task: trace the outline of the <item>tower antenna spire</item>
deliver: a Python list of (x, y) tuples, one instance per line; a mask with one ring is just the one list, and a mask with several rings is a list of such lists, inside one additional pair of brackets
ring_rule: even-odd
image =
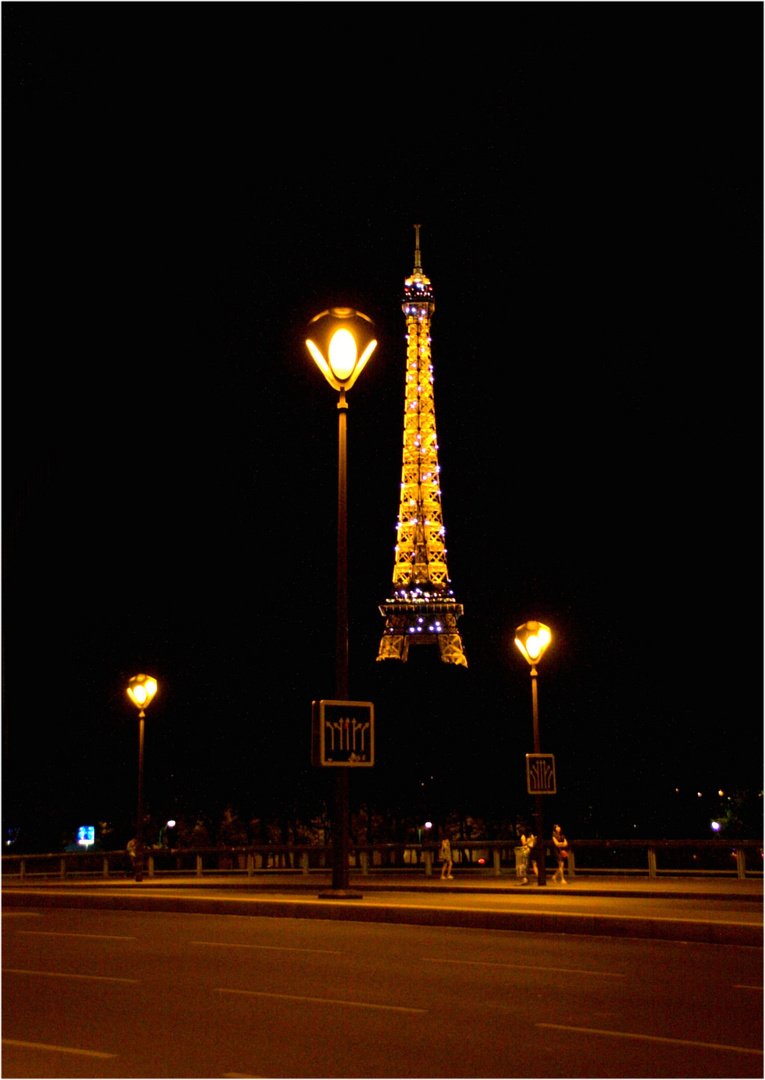
[(414, 270), (421, 270), (421, 262), (420, 243), (419, 232), (421, 225), (416, 223), (414, 226), (416, 237), (415, 255)]

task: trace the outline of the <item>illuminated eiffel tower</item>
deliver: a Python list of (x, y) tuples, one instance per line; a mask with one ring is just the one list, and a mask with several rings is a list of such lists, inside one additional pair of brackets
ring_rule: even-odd
[(454, 599), (447, 568), (433, 391), (430, 324), (435, 305), (430, 281), (422, 271), (419, 238), (420, 225), (416, 225), (415, 268), (406, 280), (402, 308), (406, 318), (407, 336), (407, 359), (401, 491), (393, 576), (393, 596), (378, 607), (386, 622), (377, 658), (407, 661), (410, 644), (438, 644), (441, 660), (445, 663), (468, 666), (456, 620), (463, 614), (463, 606)]

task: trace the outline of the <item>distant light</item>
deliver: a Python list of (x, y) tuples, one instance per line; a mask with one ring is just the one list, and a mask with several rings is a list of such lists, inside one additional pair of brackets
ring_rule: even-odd
[(702, 797), (702, 793), (701, 792), (697, 792), (697, 796), (700, 798)]
[(172, 819), (167, 821), (167, 827), (170, 828), (174, 828), (176, 825), (176, 821)]
[(433, 827), (431, 821), (427, 821), (423, 824), (425, 829), (430, 829)]
[(711, 829), (716, 832), (717, 832), (721, 829), (721, 825), (719, 821), (712, 821), (711, 824)]
[(719, 791), (718, 789), (718, 796), (724, 796), (724, 791), (720, 789)]
[(483, 858), (479, 858), (478, 862), (480, 865), (484, 865), (485, 863), (485, 859)]

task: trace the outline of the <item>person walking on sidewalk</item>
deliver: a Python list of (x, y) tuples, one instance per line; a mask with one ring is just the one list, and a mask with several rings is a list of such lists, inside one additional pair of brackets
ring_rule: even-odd
[(553, 881), (557, 883), (567, 884), (564, 874), (565, 862), (568, 856), (568, 846), (567, 841), (562, 832), (560, 825), (556, 824), (553, 829), (552, 838), (557, 864), (557, 870), (554, 876)]
[(442, 839), (439, 855), (439, 858), (442, 864), (441, 880), (448, 879), (452, 880), (452, 854), (450, 842), (447, 836)]

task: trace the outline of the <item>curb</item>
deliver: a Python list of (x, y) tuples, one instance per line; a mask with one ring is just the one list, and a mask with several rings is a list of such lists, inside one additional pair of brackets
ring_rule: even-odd
[(325, 919), (524, 932), (628, 937), (660, 940), (757, 947), (763, 947), (763, 930), (761, 926), (740, 922), (616, 915), (503, 911), (484, 909), (386, 904), (365, 901), (235, 898), (164, 895), (157, 893), (93, 893), (69, 891), (43, 891), (38, 887), (30, 890), (12, 889), (3, 891), (3, 908), (57, 907), (283, 918)]
[[(525, 887), (508, 875), (503, 882), (495, 879), (467, 881), (447, 885), (436, 878), (402, 881), (352, 875), (349, 880), (350, 888), (362, 890), (364, 894), (376, 892), (436, 895), (491, 895), (520, 896), (529, 894), (580, 897), (585, 896), (607, 898), (707, 900), (763, 904), (763, 881), (733, 882), (726, 891), (690, 887), (673, 879), (646, 887), (638, 883), (617, 887), (599, 882), (592, 885), (579, 879), (562, 887), (550, 881), (541, 891), (534, 881)], [(301, 875), (288, 878), (238, 875), (229, 877), (220, 877), (210, 874), (203, 877), (146, 876), (141, 884), (136, 883), (132, 876), (103, 878), (99, 876), (61, 878), (56, 875), (24, 878), (10, 876), (2, 881), (2, 893), (15, 889), (31, 889), (160, 890), (204, 889), (256, 891), (260, 893), (281, 892), (316, 894), (317, 889), (330, 887), (330, 877), (312, 880)]]

